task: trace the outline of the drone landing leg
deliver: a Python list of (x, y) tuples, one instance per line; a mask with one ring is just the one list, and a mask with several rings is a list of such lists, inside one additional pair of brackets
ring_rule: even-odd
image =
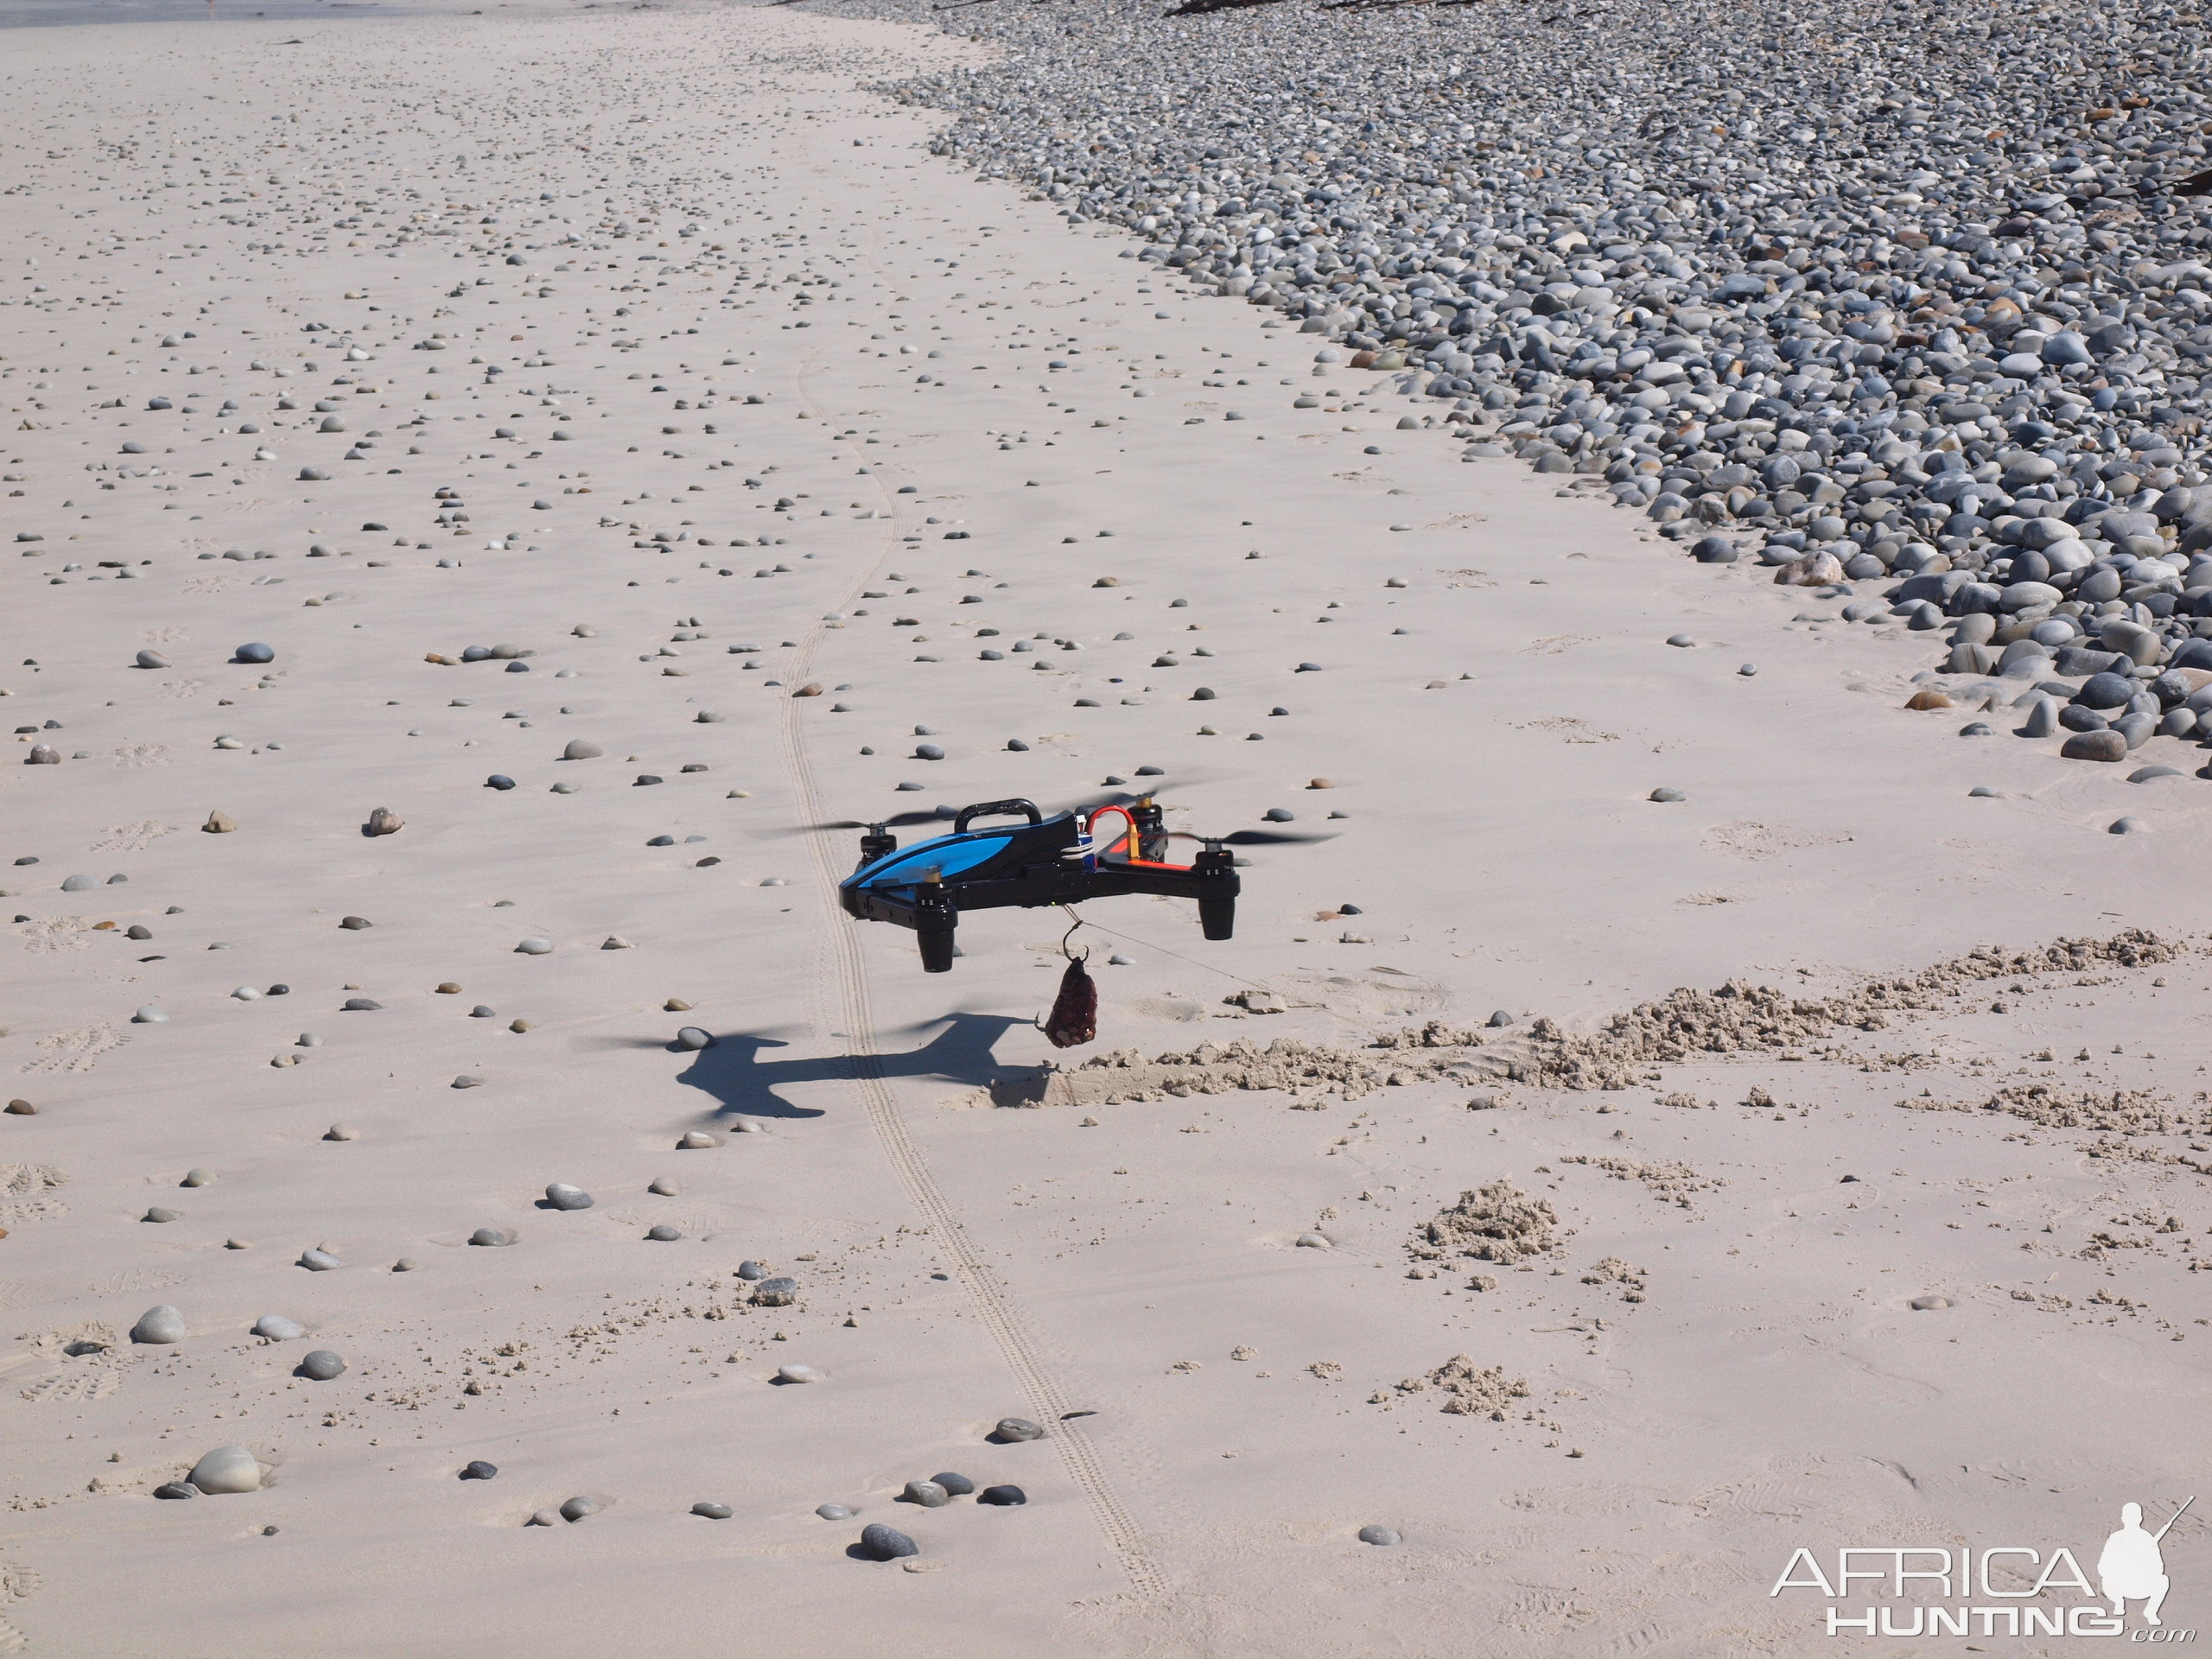
[(948, 973), (953, 965), (957, 915), (951, 896), (934, 876), (924, 882), (917, 891), (917, 934), (924, 969), (929, 973)]

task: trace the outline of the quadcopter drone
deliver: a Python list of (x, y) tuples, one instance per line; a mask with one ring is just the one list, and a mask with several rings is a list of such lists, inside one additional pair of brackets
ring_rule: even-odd
[[(1128, 798), (1046, 817), (1033, 802), (1018, 798), (970, 804), (953, 815), (953, 832), (900, 848), (889, 826), (941, 820), (944, 812), (905, 814), (877, 823), (818, 826), (863, 829), (858, 867), (839, 885), (842, 906), (852, 917), (910, 928), (917, 933), (925, 971), (943, 974), (953, 966), (957, 925), (963, 912), (1003, 906), (1040, 907), (1131, 893), (1154, 893), (1196, 899), (1204, 935), (1209, 941), (1231, 938), (1240, 881), (1229, 846), (1306, 840), (1306, 836), (1248, 830), (1211, 837), (1165, 829), (1162, 809), (1149, 796)], [(1166, 861), (1173, 838), (1200, 842), (1198, 856), (1187, 866)], [(974, 820), (1024, 817), (1026, 824), (971, 830)]]

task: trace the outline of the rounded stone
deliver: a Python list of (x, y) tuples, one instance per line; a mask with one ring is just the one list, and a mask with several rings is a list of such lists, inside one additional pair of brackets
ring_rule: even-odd
[(982, 1504), (997, 1507), (1018, 1507), (1027, 1503), (1026, 1491), (1019, 1486), (1011, 1484), (995, 1484), (983, 1489), (977, 1496), (977, 1502)]
[(343, 1374), (347, 1369), (345, 1360), (334, 1351), (317, 1349), (303, 1356), (298, 1366), (299, 1374), (315, 1381), (330, 1381)]
[(1396, 1530), (1386, 1526), (1371, 1524), (1359, 1529), (1357, 1535), (1359, 1541), (1376, 1546), (1392, 1546), (1402, 1542), (1402, 1535)]
[(932, 1482), (954, 1497), (971, 1495), (976, 1490), (976, 1484), (964, 1475), (950, 1471), (938, 1473), (931, 1478)]
[(1733, 563), (1739, 555), (1735, 544), (1726, 537), (1717, 535), (1709, 535), (1700, 539), (1692, 548), (1692, 556), (1697, 562), (1704, 563)]
[(680, 1241), (683, 1236), (680, 1229), (669, 1224), (658, 1224), (650, 1228), (645, 1236), (651, 1242), (672, 1242)]
[(2128, 752), (2126, 739), (2121, 733), (2109, 729), (2097, 731), (2076, 732), (2068, 737), (2060, 751), (2062, 758), (2113, 763), (2124, 760)]
[(2131, 677), (2108, 671), (2091, 675), (2074, 697), (2075, 703), (2094, 709), (2124, 708), (2132, 701), (2140, 688), (2139, 683)]
[(1035, 1421), (1016, 1417), (1007, 1417), (999, 1421), (994, 1428), (992, 1438), (999, 1441), (1011, 1443), (1038, 1440), (1046, 1437), (1046, 1430)]
[(150, 650), (142, 650), (136, 654), (136, 664), (142, 669), (165, 669), (171, 666), (169, 660), (160, 652)]
[(488, 776), (486, 781), (486, 786), (499, 791), (508, 791), (516, 787), (515, 780), (512, 777), (503, 774), (495, 773)]
[(469, 1461), (460, 1473), (459, 1478), (469, 1480), (487, 1480), (496, 1478), (499, 1472), (497, 1465), (481, 1459)]
[(713, 1501), (702, 1501), (692, 1505), (690, 1512), (696, 1516), (715, 1520), (726, 1520), (731, 1518), (734, 1512), (730, 1505)]
[(532, 937), (521, 939), (514, 949), (517, 954), (541, 955), (550, 953), (554, 948), (550, 941), (540, 937)]
[(309, 1249), (298, 1258), (297, 1265), (310, 1271), (320, 1272), (333, 1270), (343, 1265), (338, 1257), (321, 1249)]
[(815, 1512), (818, 1517), (827, 1520), (841, 1520), (852, 1518), (855, 1511), (847, 1506), (834, 1503), (826, 1503), (817, 1507)]
[(933, 1480), (912, 1480), (906, 1483), (901, 1495), (902, 1500), (925, 1508), (942, 1507), (950, 1502), (951, 1495), (943, 1485)]
[(132, 1017), (132, 1022), (147, 1024), (167, 1022), (170, 1017), (167, 1012), (154, 1005), (145, 1005), (136, 1010)]
[(564, 1502), (558, 1510), (562, 1519), (573, 1522), (600, 1512), (602, 1506), (598, 1499), (587, 1496), (576, 1496)]
[(581, 1188), (569, 1184), (556, 1182), (548, 1185), (545, 1191), (545, 1201), (550, 1207), (561, 1211), (579, 1211), (591, 1208), (594, 1202), (591, 1195)]
[(153, 1344), (169, 1344), (181, 1341), (186, 1334), (185, 1319), (177, 1308), (170, 1305), (156, 1305), (143, 1313), (129, 1333), (133, 1343)]
[(282, 1315), (269, 1314), (260, 1317), (252, 1328), (253, 1333), (272, 1341), (277, 1341), (295, 1339), (304, 1334), (304, 1328), (296, 1321)]
[(860, 1542), (862, 1550), (877, 1560), (887, 1560), (918, 1556), (918, 1548), (912, 1538), (899, 1530), (880, 1523), (873, 1523), (863, 1529)]
[(688, 1026), (679, 1029), (675, 1040), (677, 1047), (688, 1051), (700, 1051), (714, 1046), (714, 1037), (703, 1028)]
[(237, 647), (233, 656), (233, 661), (245, 664), (266, 664), (274, 660), (275, 652), (270, 645), (258, 642), (251, 642)]
[(1687, 798), (1682, 791), (1670, 788), (1662, 787), (1652, 790), (1647, 798), (1652, 802), (1663, 804), (1681, 802)]
[(779, 1367), (777, 1374), (779, 1381), (788, 1384), (806, 1384), (817, 1382), (825, 1379), (825, 1374), (815, 1367), (799, 1363), (791, 1363)]
[(471, 1233), (468, 1242), (471, 1245), (485, 1247), (505, 1247), (514, 1245), (517, 1237), (512, 1232), (490, 1227), (482, 1227)]
[(599, 746), (585, 740), (576, 739), (569, 741), (565, 747), (562, 759), (572, 760), (598, 758), (603, 755), (604, 750)]
[(186, 1478), (192, 1486), (208, 1495), (238, 1494), (258, 1491), (264, 1484), (260, 1463), (246, 1447), (233, 1445), (214, 1448), (200, 1458)]

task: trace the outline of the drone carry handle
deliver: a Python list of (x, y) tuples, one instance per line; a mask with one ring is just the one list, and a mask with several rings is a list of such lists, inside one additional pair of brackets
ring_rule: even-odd
[(955, 835), (966, 833), (972, 819), (980, 817), (1007, 816), (1018, 812), (1024, 814), (1032, 826), (1042, 823), (1042, 814), (1033, 803), (1023, 798), (1009, 799), (971, 804), (963, 809), (956, 817), (954, 829)]

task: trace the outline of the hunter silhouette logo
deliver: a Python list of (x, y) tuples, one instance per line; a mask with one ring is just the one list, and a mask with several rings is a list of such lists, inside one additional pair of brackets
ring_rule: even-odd
[[(2168, 1627), (2161, 1616), (2171, 1586), (2163, 1547), (2167, 1533), (2196, 1501), (2191, 1496), (2154, 1533), (2144, 1528), (2142, 1505), (2126, 1502), (2096, 1559), (2094, 1583), (2070, 1548), (1848, 1546), (1834, 1551), (1833, 1575), (1811, 1549), (1797, 1548), (1769, 1593), (1814, 1590), (1836, 1604), (1825, 1608), (1825, 1634), (1897, 1637), (1954, 1636), (2113, 1637), (2149, 1643), (2195, 1643), (2196, 1630)], [(2037, 1599), (2070, 1594), (2078, 1599), (2069, 1604), (2027, 1605)], [(2139, 1604), (2133, 1628), (2127, 1617), (2131, 1603)]]

